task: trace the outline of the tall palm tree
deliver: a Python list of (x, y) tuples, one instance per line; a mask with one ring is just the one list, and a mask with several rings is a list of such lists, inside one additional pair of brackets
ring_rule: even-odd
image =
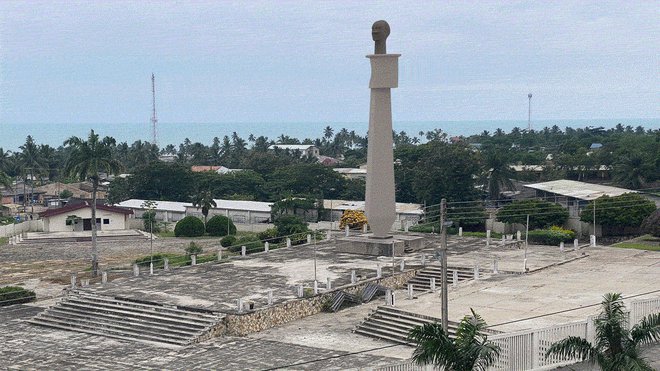
[(8, 189), (12, 189), (12, 181), (10, 177), (4, 172), (1, 169), (0, 172), (0, 186), (2, 186)]
[(216, 207), (217, 205), (214, 199), (211, 191), (202, 191), (193, 197), (193, 206), (200, 208), (204, 217), (204, 224), (206, 225), (208, 214), (211, 208)]
[(490, 199), (495, 200), (499, 199), (499, 195), (502, 190), (507, 189), (511, 190), (516, 188), (510, 178), (514, 178), (516, 174), (510, 167), (508, 162), (505, 157), (501, 154), (499, 149), (494, 149), (484, 154), (484, 176), (483, 180), (484, 188), (487, 189)]
[(92, 129), (89, 135), (87, 141), (75, 136), (68, 139), (64, 142), (64, 146), (69, 147), (71, 151), (65, 166), (65, 173), (78, 178), (82, 181), (91, 181), (92, 185), (92, 213), (91, 217), (92, 221), (92, 272), (93, 276), (98, 276), (98, 271), (97, 231), (96, 220), (96, 203), (100, 177), (99, 173), (104, 172), (108, 174), (116, 174), (121, 170), (122, 166), (120, 162), (113, 158), (112, 154), (115, 143), (115, 139), (107, 136), (100, 140), (98, 135)]
[(660, 341), (660, 313), (653, 314), (643, 318), (641, 322), (628, 330), (626, 310), (620, 293), (609, 293), (604, 296), (602, 303), (602, 311), (594, 321), (596, 331), (594, 345), (581, 337), (571, 336), (553, 344), (546, 353), (546, 357), (553, 355), (570, 358), (576, 358), (598, 364), (600, 368), (606, 371), (631, 370), (653, 370), (642, 358), (639, 353), (638, 346)]
[(471, 309), (472, 314), (464, 317), (459, 324), (455, 339), (451, 339), (443, 329), (440, 323), (430, 323), (415, 327), (410, 331), (409, 339), (418, 344), (413, 354), (413, 360), (418, 364), (431, 364), (438, 367), (443, 367), (447, 370), (460, 371), (485, 370), (495, 362), (499, 356), (500, 347), (489, 341), (484, 332), (486, 325), (485, 321)]

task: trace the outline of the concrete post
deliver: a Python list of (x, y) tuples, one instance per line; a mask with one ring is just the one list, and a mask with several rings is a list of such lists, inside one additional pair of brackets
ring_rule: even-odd
[(486, 232), (486, 246), (490, 246), (491, 242), (491, 232), (492, 231), (488, 230)]
[(579, 241), (578, 239), (574, 239), (574, 248), (577, 249), (578, 249), (579, 245)]
[(268, 304), (270, 307), (273, 303), (273, 291), (271, 288), (268, 292)]
[(381, 278), (382, 276), (382, 270), (380, 265), (378, 263), (376, 266), (376, 274), (377, 278)]
[(560, 243), (560, 251), (563, 252), (564, 250), (564, 243), (562, 240)]
[(492, 266), (493, 264), (493, 273), (495, 274), (499, 274), (498, 266), (498, 262), (497, 259), (494, 258), (493, 261)]
[(351, 283), (354, 284), (357, 282), (356, 270), (355, 272), (355, 270), (351, 270)]
[(107, 271), (103, 271), (102, 274), (102, 284), (106, 284), (108, 279), (108, 276)]
[(458, 232), (458, 236), (461, 237), (463, 236), (463, 228), (461, 227), (459, 227)]
[(312, 240), (312, 238), (311, 234), (307, 234), (307, 243), (310, 244), (311, 244)]
[(332, 236), (331, 235), (331, 231), (330, 229), (326, 231), (326, 239), (330, 240)]
[(502, 235), (501, 240), (501, 241), (503, 245), (506, 241), (506, 239), (505, 235)]
[(139, 271), (139, 266), (137, 264), (133, 264), (133, 275), (137, 277), (138, 275), (139, 277), (140, 269)]
[(396, 305), (396, 293), (392, 291), (391, 296), (391, 305), (394, 306)]
[(479, 279), (479, 266), (480, 265), (476, 264), (474, 266), (474, 279), (477, 280)]
[(524, 268), (523, 266), (524, 272), (526, 272), (530, 269), (527, 268), (527, 263), (528, 259), (526, 257), (524, 260)]
[(368, 231), (368, 224), (363, 224), (362, 228), (362, 232), (365, 233), (369, 232)]
[(246, 246), (241, 246), (241, 256), (246, 256)]
[(385, 305), (388, 306), (392, 306), (392, 291), (391, 289), (387, 289), (385, 295)]
[(414, 295), (414, 289), (413, 284), (408, 284), (408, 289), (407, 291), (408, 295), (408, 299), (413, 299)]
[(326, 290), (331, 290), (331, 279), (332, 278), (328, 277), (326, 279)]
[(314, 295), (318, 295), (318, 281), (315, 280), (313, 283), (313, 291)]
[(516, 234), (516, 239), (517, 241), (521, 241), (521, 231), (517, 231)]
[(590, 246), (592, 247), (596, 247), (597, 243), (596, 240), (596, 236), (594, 235), (590, 235)]
[(408, 220), (405, 220), (404, 229), (405, 232), (409, 232), (409, 224)]
[(154, 266), (153, 262), (150, 262), (150, 275), (153, 275), (154, 273)]
[(71, 276), (71, 288), (75, 290), (77, 277), (76, 273), (72, 273)]
[(402, 259), (400, 262), (400, 270), (402, 273), (405, 269), (405, 260)]
[(192, 255), (190, 256), (191, 258), (191, 264), (192, 266), (196, 265), (197, 261), (196, 257), (197, 259), (197, 256), (196, 255)]
[(242, 313), (243, 311), (243, 301), (240, 297), (238, 300), (237, 298), (237, 305), (238, 313)]
[(169, 260), (168, 258), (164, 258), (164, 269), (165, 271), (169, 271)]
[(264, 250), (265, 252), (269, 252), (269, 242), (265, 242), (264, 245)]
[(348, 224), (346, 227), (345, 225), (345, 237), (349, 237), (350, 231)]
[(426, 265), (426, 256), (425, 254), (421, 254), (421, 265), (424, 266)]
[(430, 280), (430, 288), (431, 292), (435, 292), (436, 290), (436, 282), (435, 277), (431, 277)]
[(220, 248), (219, 250), (218, 248), (217, 255), (217, 260), (218, 262), (222, 261), (222, 248)]
[(286, 238), (286, 247), (290, 248), (291, 246), (291, 240), (290, 238)]
[(304, 289), (303, 284), (298, 284), (297, 289), (297, 293), (299, 298), (305, 297), (304, 296)]
[(458, 282), (458, 272), (457, 270), (453, 270), (452, 282), (452, 286), (455, 287), (457, 286)]

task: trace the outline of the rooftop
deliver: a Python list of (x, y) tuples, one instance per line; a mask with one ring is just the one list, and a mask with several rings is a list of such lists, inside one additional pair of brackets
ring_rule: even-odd
[[(186, 206), (192, 206), (192, 203), (181, 202), (167, 201), (155, 201), (155, 210), (162, 211), (166, 211), (185, 212)], [(146, 200), (138, 199), (130, 199), (116, 204), (117, 206), (129, 208), (134, 209), (147, 209), (143, 205)]]
[(626, 193), (637, 192), (632, 190), (615, 187), (569, 180), (557, 180), (547, 182), (523, 185), (525, 187), (579, 199), (584, 200), (593, 200), (606, 195), (612, 197), (621, 195)]

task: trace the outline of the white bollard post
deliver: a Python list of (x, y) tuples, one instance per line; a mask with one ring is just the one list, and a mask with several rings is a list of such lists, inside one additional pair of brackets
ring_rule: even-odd
[(365, 233), (369, 232), (368, 231), (368, 224), (363, 224), (362, 228), (362, 232)]
[(590, 245), (591, 247), (595, 247), (597, 243), (596, 240), (596, 236), (594, 235), (590, 235)]
[(492, 262), (493, 268), (493, 273), (495, 274), (499, 274), (498, 267), (498, 263), (497, 259), (493, 259), (493, 264)]
[(426, 256), (425, 254), (421, 254), (421, 265), (424, 266), (426, 265)]
[(264, 245), (264, 250), (265, 252), (269, 252), (269, 242), (265, 242)]
[(458, 232), (458, 236), (461, 237), (463, 236), (463, 228), (461, 227), (459, 227)]
[(165, 271), (169, 271), (169, 260), (168, 258), (164, 258), (164, 269)]
[(486, 246), (490, 246), (491, 240), (491, 232), (492, 231), (488, 230), (486, 232)]
[(271, 288), (268, 292), (268, 304), (270, 307), (273, 303), (273, 291)]
[(435, 292), (436, 290), (436, 282), (435, 277), (431, 277), (430, 280), (430, 288), (431, 292)]
[(402, 259), (400, 262), (400, 270), (402, 273), (405, 269), (405, 260)]
[(562, 240), (560, 243), (560, 251), (563, 252), (564, 250), (564, 243)]
[(153, 275), (154, 273), (154, 267), (153, 262), (150, 262), (150, 275)]
[(408, 284), (408, 299), (413, 299), (414, 295), (414, 289), (413, 284)]
[(474, 266), (474, 279), (477, 280), (479, 279), (479, 266), (480, 265), (476, 264)]
[(358, 281), (357, 280), (356, 272), (357, 271), (353, 270), (351, 272), (351, 283), (354, 284)]
[(392, 291), (391, 289), (387, 289), (385, 295), (385, 305), (388, 306), (392, 306)]
[(315, 280), (313, 284), (313, 291), (314, 295), (318, 295), (318, 281)]
[(102, 284), (106, 284), (108, 279), (107, 271), (103, 271), (102, 274)]
[(377, 278), (381, 278), (382, 276), (382, 269), (380, 265), (378, 263), (376, 266), (376, 274)]
[(137, 264), (133, 264), (133, 275), (137, 277), (138, 275), (139, 277), (139, 266)]
[(516, 239), (517, 241), (521, 241), (521, 231), (517, 231), (516, 234)]
[(332, 278), (328, 277), (326, 279), (326, 290), (331, 290), (331, 279)]
[(407, 220), (405, 221), (404, 230), (405, 232), (409, 232), (409, 222)]
[(237, 301), (237, 304), (238, 312), (241, 313), (243, 312), (243, 301), (240, 297)]
[(222, 261), (222, 248), (220, 248), (217, 253), (217, 260), (218, 262)]
[(579, 241), (578, 239), (574, 239), (574, 248), (577, 249), (578, 249), (579, 245)]
[(345, 237), (349, 237), (350, 232), (349, 227), (347, 224), (345, 227)]
[(291, 239), (290, 238), (286, 238), (286, 247), (290, 248), (292, 244), (291, 241)]
[(331, 235), (331, 230), (327, 230), (326, 233), (326, 239), (330, 240), (332, 236)]
[(527, 266), (527, 262), (528, 260), (526, 257), (524, 260), (524, 272), (527, 272), (529, 270)]
[(246, 256), (246, 246), (241, 246), (241, 256)]
[(77, 277), (76, 273), (72, 273), (71, 276), (71, 287), (73, 290), (76, 286), (76, 283)]
[(189, 256), (191, 257), (191, 264), (192, 266), (196, 265), (196, 257), (198, 256), (194, 255)]
[(311, 234), (307, 234), (307, 242), (309, 245), (312, 241), (312, 237)]
[(506, 239), (505, 235), (502, 235), (501, 240), (501, 242), (503, 245), (506, 241)]
[(458, 282), (458, 272), (457, 270), (453, 270), (452, 282), (452, 286), (455, 287), (457, 286)]
[(304, 297), (304, 289), (303, 284), (299, 284), (297, 288), (298, 293), (298, 297), (300, 298)]

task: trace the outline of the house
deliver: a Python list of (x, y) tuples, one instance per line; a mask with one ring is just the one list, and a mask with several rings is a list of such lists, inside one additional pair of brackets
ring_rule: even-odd
[(221, 166), (211, 166), (193, 165), (195, 166), (191, 166), (191, 171), (194, 172), (215, 172), (220, 169)]
[[(209, 211), (209, 218), (215, 215), (223, 215), (228, 217), (235, 223), (246, 224), (265, 223), (271, 220), (271, 209), (272, 203), (253, 201), (229, 200), (215, 199), (216, 206)], [(203, 218), (201, 209), (191, 205), (186, 207), (186, 215), (191, 215)]]
[(286, 151), (294, 152), (299, 151), (302, 157), (313, 157), (318, 158), (320, 155), (319, 149), (316, 146), (312, 145), (288, 144), (275, 144), (270, 146), (269, 145), (269, 150), (273, 150), (278, 149)]
[(59, 199), (62, 192), (66, 190), (71, 193), (71, 197), (82, 199), (92, 199), (92, 193), (88, 191), (80, 189), (79, 183), (75, 183), (67, 184), (58, 182), (42, 185), (44, 186), (35, 187), (35, 192), (42, 192), (40, 196), (40, 202), (47, 204), (49, 200), (55, 199)]
[(362, 179), (366, 180), (367, 174), (367, 169), (365, 168), (334, 168), (333, 170), (348, 179)]
[(44, 192), (40, 191), (35, 187), (31, 184), (26, 183), (22, 182), (18, 182), (13, 185), (11, 189), (4, 188), (1, 192), (2, 198), (2, 204), (24, 204), (30, 205), (31, 203), (35, 203), (40, 202), (41, 196)]
[[(154, 205), (153, 209), (156, 214), (154, 220), (170, 222), (176, 222), (182, 219), (186, 216), (186, 207), (192, 206), (192, 203), (167, 201), (166, 201), (153, 201)], [(141, 218), (146, 210), (145, 204), (146, 200), (138, 199), (128, 199), (130, 200), (123, 201), (115, 205), (116, 206), (132, 210), (133, 214), (135, 218)]]
[[(87, 231), (92, 229), (92, 221), (91, 217), (92, 209), (91, 203), (87, 201), (83, 201), (78, 203), (70, 203), (63, 207), (55, 209), (50, 209), (39, 214), (43, 220), (44, 226), (44, 232), (79, 231)], [(134, 213), (129, 209), (101, 204), (97, 204), (96, 209), (96, 221), (97, 230), (123, 230), (128, 229), (128, 217)]]

